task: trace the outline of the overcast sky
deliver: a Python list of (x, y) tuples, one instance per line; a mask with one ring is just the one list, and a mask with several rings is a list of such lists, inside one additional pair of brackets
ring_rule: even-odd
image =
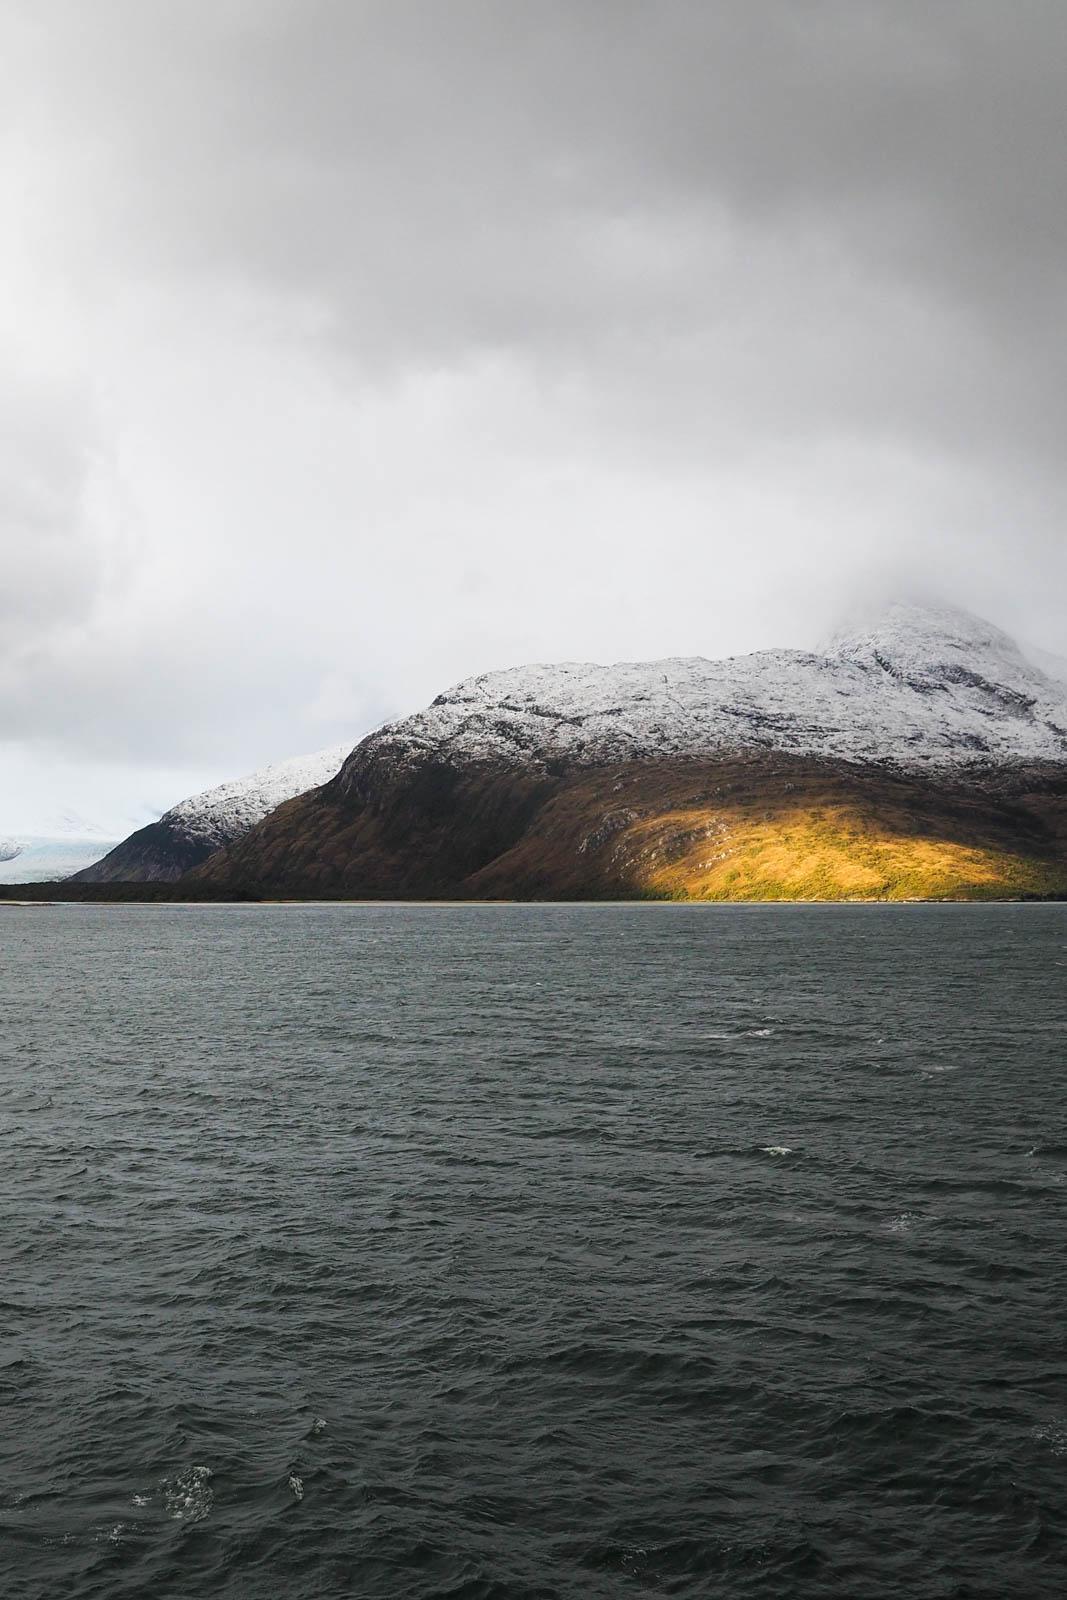
[(949, 599), (1062, 653), (1067, 579), (1067, 158), (1067, 6), (1060, 0), (32, 0), (0, 0), (0, 831), (69, 806), (116, 828), (266, 761), (357, 736), (471, 673), (533, 659), (719, 655), (776, 644), (812, 645), (853, 603), (881, 593)]

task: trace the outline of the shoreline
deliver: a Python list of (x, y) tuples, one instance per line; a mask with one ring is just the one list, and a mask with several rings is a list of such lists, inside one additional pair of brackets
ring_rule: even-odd
[(152, 906), (185, 909), (240, 907), (250, 909), (299, 907), (469, 909), (496, 908), (630, 908), (694, 910), (725, 909), (825, 908), (1048, 905), (1067, 904), (1067, 895), (1047, 896), (949, 897), (940, 898), (770, 899), (703, 900), (639, 897), (615, 899), (528, 899), (346, 898), (249, 897), (173, 899), (163, 895), (66, 896), (51, 887), (48, 896), (15, 899), (0, 892), (0, 905), (20, 909), (78, 905), (92, 907)]

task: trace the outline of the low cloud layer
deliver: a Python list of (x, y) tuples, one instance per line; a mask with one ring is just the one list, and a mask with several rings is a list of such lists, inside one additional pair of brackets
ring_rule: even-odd
[(1067, 14), (1057, 0), (811, 0), (663, 0), (449, 0), (6, 0), (0, 15), (0, 745), (24, 801), (69, 781), (124, 818), (272, 758), (357, 735), (465, 674), (534, 658), (709, 654), (816, 641), (844, 608), (882, 592), (951, 599), (1062, 653), (1067, 497), (1062, 457), (1067, 199)]

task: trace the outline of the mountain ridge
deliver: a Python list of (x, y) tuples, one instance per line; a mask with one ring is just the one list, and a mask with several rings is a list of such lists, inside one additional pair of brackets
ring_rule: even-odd
[(886, 762), (903, 766), (975, 766), (987, 761), (1067, 761), (1067, 689), (1028, 661), (1005, 633), (963, 612), (895, 606), (885, 611), (880, 629), (838, 634), (825, 653), (773, 649), (719, 661), (693, 656), (645, 663), (534, 665), (475, 676), (439, 695), (426, 710), (387, 725), (360, 743), (341, 769), (341, 786), (359, 792), (356, 766), (382, 759), (404, 763), (445, 755), (449, 761), (587, 765), (622, 759), (708, 755), (730, 749), (781, 750), (836, 759)]

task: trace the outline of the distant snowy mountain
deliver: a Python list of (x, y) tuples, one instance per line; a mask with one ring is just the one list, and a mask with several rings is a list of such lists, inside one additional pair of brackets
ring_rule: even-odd
[(350, 747), (343, 745), (273, 764), (243, 779), (233, 780), (177, 804), (155, 822), (135, 832), (75, 876), (78, 882), (93, 883), (112, 882), (173, 881), (225, 844), (233, 843), (282, 803), (331, 779), (337, 772)]

